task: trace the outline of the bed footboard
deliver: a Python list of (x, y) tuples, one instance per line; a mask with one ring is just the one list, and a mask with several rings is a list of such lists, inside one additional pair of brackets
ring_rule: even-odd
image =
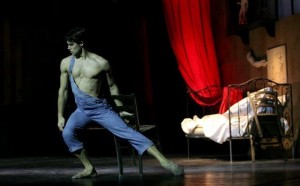
[[(252, 161), (255, 161), (255, 146), (259, 146), (264, 145), (264, 147), (269, 145), (271, 146), (276, 143), (280, 144), (284, 151), (292, 149), (292, 158), (294, 158), (294, 144), (293, 123), (292, 88), (291, 84), (287, 83), (278, 83), (266, 78), (255, 78), (240, 84), (230, 84), (228, 87), (228, 96), (230, 99), (230, 92), (234, 90), (234, 91), (239, 90), (244, 98), (248, 98), (247, 105), (247, 116), (249, 119), (246, 130), (244, 134), (240, 136), (236, 136), (233, 131), (234, 118), (236, 117), (240, 118), (244, 112), (240, 110), (234, 110), (233, 104), (228, 99), (228, 111), (229, 125), (230, 135), (229, 139), (230, 145), (230, 159), (232, 162), (232, 140), (237, 139), (249, 139), (251, 146), (251, 157)], [(278, 119), (273, 122), (275, 126), (277, 122), (280, 127), (279, 131), (282, 134), (280, 135), (267, 136), (266, 134), (262, 134), (261, 130), (257, 124), (257, 111), (253, 104), (254, 96), (266, 94), (265, 89), (272, 89), (276, 95), (277, 100), (276, 103), (276, 118)], [(271, 141), (270, 138), (275, 138), (277, 139), (272, 139), (272, 143), (267, 141)], [(238, 124), (241, 129), (240, 122), (239, 124)], [(266, 109), (267, 107), (263, 108)]]

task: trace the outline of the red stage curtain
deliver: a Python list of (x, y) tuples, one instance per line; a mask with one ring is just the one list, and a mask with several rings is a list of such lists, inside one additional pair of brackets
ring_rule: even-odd
[[(195, 93), (190, 94), (195, 101), (197, 103), (203, 106), (212, 106), (220, 102), (222, 95), (222, 89), (220, 85), (220, 79), (218, 66), (216, 56), (214, 42), (211, 28), (210, 5), (210, 0), (163, 0), (164, 15), (171, 45), (177, 60), (179, 70), (186, 83), (188, 90)], [(198, 91), (200, 90), (209, 88), (213, 87), (214, 91)]]

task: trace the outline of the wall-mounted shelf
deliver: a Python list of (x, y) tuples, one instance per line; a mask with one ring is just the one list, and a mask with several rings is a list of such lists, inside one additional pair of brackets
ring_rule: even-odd
[(266, 31), (270, 37), (275, 37), (275, 21), (267, 21), (262, 20), (249, 24), (245, 25), (241, 25), (236, 28), (236, 30), (231, 34), (234, 34), (240, 36), (244, 44), (248, 45), (249, 43), (249, 31), (253, 29), (261, 27), (265, 28)]

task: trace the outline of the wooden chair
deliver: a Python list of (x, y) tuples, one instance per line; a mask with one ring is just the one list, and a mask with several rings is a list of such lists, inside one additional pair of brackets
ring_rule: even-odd
[(251, 106), (253, 110), (254, 119), (253, 123), (251, 127), (252, 134), (251, 145), (251, 151), (252, 161), (255, 161), (255, 145), (261, 147), (280, 146), (284, 154), (284, 159), (287, 159), (283, 145), (284, 132), (284, 128), (281, 121), (282, 115), (281, 110), (279, 107), (279, 102), (277, 98), (277, 92), (270, 87), (266, 87), (264, 91), (259, 91), (253, 95), (248, 92), (248, 98), (249, 96)]
[[(147, 132), (154, 131), (154, 136), (152, 140), (160, 149), (160, 142), (158, 134), (156, 125), (154, 124), (141, 124), (140, 121), (137, 102), (136, 95), (133, 93), (129, 94), (126, 94), (112, 95), (110, 100), (113, 107), (116, 112), (120, 114), (120, 116), (128, 125), (138, 131), (147, 136)], [(142, 157), (138, 155), (138, 157), (136, 157), (136, 152), (134, 148), (130, 146), (127, 142), (114, 135), (113, 134), (114, 139), (116, 152), (119, 171), (119, 175), (123, 175), (123, 166), (122, 153), (122, 149), (130, 149), (132, 160), (133, 158), (133, 164), (136, 165), (136, 159), (138, 159), (139, 170), (139, 174), (143, 176), (143, 168)], [(91, 125), (86, 129), (91, 130), (102, 130), (105, 129), (98, 125)], [(124, 104), (121, 106), (117, 106), (114, 104), (115, 100), (119, 100)], [(131, 113), (129, 114), (124, 114), (124, 112)]]

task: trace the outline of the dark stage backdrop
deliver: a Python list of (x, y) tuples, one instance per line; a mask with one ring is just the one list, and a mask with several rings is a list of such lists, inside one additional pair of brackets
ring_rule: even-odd
[[(90, 49), (111, 61), (116, 79), (121, 91), (125, 93), (137, 92), (142, 120), (154, 121), (158, 123), (163, 149), (167, 153), (175, 153), (185, 150), (185, 140), (179, 124), (185, 115), (185, 93), (186, 89), (178, 70), (166, 33), (162, 10), (160, 1), (121, 1), (103, 0), (96, 2), (87, 0), (78, 4), (74, 1), (62, 3), (58, 1), (49, 1), (37, 3), (20, 1), (10, 1), (7, 7), (1, 7), (1, 45), (0, 49), (1, 55), (1, 87), (0, 101), (1, 105), (1, 137), (0, 146), (3, 151), (0, 156), (47, 155), (68, 154), (67, 149), (62, 140), (56, 125), (56, 110), (57, 94), (59, 83), (59, 61), (68, 54), (67, 47), (64, 41), (64, 35), (71, 28), (75, 26), (85, 26), (90, 33)], [(95, 146), (105, 146), (104, 141), (111, 136), (96, 136)], [(113, 142), (108, 144), (107, 150), (114, 154)], [(73, 106), (70, 101), (69, 109)], [(173, 146), (174, 143), (183, 145)]]
[[(155, 121), (159, 128), (163, 152), (169, 154), (186, 152), (186, 140), (180, 126), (181, 122), (186, 115), (186, 87), (182, 78), (179, 73), (174, 55), (171, 49), (166, 30), (160, 0), (131, 1), (119, 0), (102, 0), (97, 2), (93, 0), (79, 1), (66, 1), (62, 3), (58, 0), (38, 2), (18, 1), (14, 0), (8, 2), (7, 6), (1, 6), (0, 32), (1, 76), (0, 94), (1, 114), (0, 146), (1, 150), (0, 157), (43, 155), (69, 155), (66, 147), (63, 142), (56, 125), (56, 110), (57, 94), (59, 83), (59, 68), (60, 60), (68, 54), (64, 38), (65, 33), (74, 26), (85, 26), (90, 33), (90, 46), (91, 50), (110, 60), (112, 64), (116, 80), (122, 93), (137, 92), (142, 121)], [(104, 155), (115, 155), (113, 143), (106, 143), (107, 138), (114, 139), (109, 135), (95, 135), (91, 151), (95, 154)], [(70, 101), (68, 109), (69, 113), (73, 105)]]

